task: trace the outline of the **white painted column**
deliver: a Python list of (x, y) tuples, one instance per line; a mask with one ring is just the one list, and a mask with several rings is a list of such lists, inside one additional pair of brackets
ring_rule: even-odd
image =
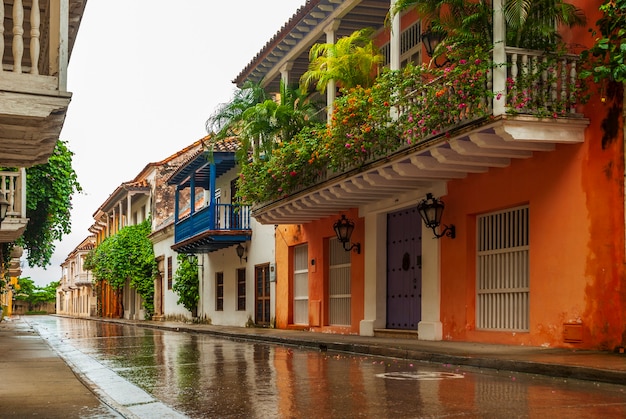
[(421, 301), (422, 307), (421, 321), (418, 324), (418, 336), (419, 340), (428, 340), (433, 341), (442, 340), (442, 324), (440, 320), (440, 305), (441, 297), (440, 274), (440, 241), (432, 237), (432, 231), (422, 224), (422, 297)]
[(281, 79), (285, 87), (288, 87), (290, 82), (289, 78), (290, 72), (291, 71), (293, 66), (293, 62), (288, 62), (280, 69)]
[(125, 226), (127, 226), (131, 225), (131, 208), (132, 194), (130, 193), (127, 194), (126, 202), (127, 206), (126, 211), (126, 221)]
[(386, 252), (387, 248), (386, 243), (386, 213), (370, 213), (365, 216), (364, 260), (364, 318), (360, 323), (360, 335), (365, 336), (374, 336), (374, 329), (384, 328), (386, 324)]
[[(327, 99), (327, 121), (331, 121), (333, 110), (333, 105), (336, 98), (336, 84), (334, 80), (331, 80), (327, 85), (326, 91)], [(330, 44), (334, 44), (336, 41), (336, 32), (338, 29), (341, 21), (337, 19), (327, 26), (325, 30), (326, 36), (326, 43)]]
[[(503, 8), (503, 0), (493, 0), (493, 58), (494, 66), (492, 74), (493, 78), (492, 83), (492, 89), (495, 94), (493, 100), (493, 116), (503, 115), (505, 112), (505, 102), (507, 69), (506, 62), (505, 39), (506, 29)], [(498, 93), (502, 93), (500, 100), (497, 99)]]
[[(401, 52), (401, 30), (400, 13), (396, 13), (391, 22), (390, 55), (390, 70), (399, 70), (401, 66), (401, 62), (400, 58)], [(395, 122), (398, 118), (398, 109), (395, 107), (390, 107), (390, 116)], [(392, 10), (397, 0), (391, 0), (390, 11)]]
[[(400, 17), (400, 13), (396, 13), (391, 22), (390, 54), (390, 70), (399, 70), (401, 61), (400, 60), (400, 53), (401, 47), (400, 38), (401, 30)], [(391, 0), (390, 11), (393, 9), (397, 0)]]
[[(431, 229), (427, 228), (422, 221), (422, 296), (421, 301), (422, 307), (421, 320), (418, 324), (418, 340), (438, 341), (443, 339), (441, 316), (441, 276), (440, 241), (446, 238), (436, 239)], [(432, 187), (431, 192), (438, 197), (447, 194), (447, 188), (444, 181)]]

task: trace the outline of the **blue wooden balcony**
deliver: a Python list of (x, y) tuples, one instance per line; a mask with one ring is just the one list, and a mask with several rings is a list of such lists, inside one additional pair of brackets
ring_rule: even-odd
[(175, 226), (175, 241), (174, 250), (180, 253), (205, 253), (232, 246), (250, 239), (251, 235), (250, 216), (250, 207), (246, 205), (218, 204), (207, 206), (178, 221)]
[[(175, 243), (171, 248), (180, 253), (206, 253), (243, 243), (251, 238), (251, 209), (249, 205), (231, 204), (224, 204), (210, 198), (215, 196), (216, 180), (235, 166), (234, 151), (213, 152), (210, 157), (207, 152), (202, 152), (192, 158), (177, 170), (168, 181), (169, 184), (177, 185), (175, 207)], [(196, 199), (196, 191), (199, 187), (205, 191), (204, 198)]]

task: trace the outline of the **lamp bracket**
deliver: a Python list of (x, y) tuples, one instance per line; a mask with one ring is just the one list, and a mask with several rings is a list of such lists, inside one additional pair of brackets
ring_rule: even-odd
[(345, 251), (350, 251), (352, 250), (359, 254), (361, 253), (361, 248), (360, 243), (352, 243), (349, 248), (348, 246), (348, 242), (343, 242), (343, 247)]
[(449, 238), (454, 239), (456, 236), (456, 230), (454, 225), (453, 224), (449, 226), (447, 225), (442, 225), (445, 227), (443, 231), (442, 232), (438, 234), (436, 231), (436, 227), (431, 227), (435, 236), (434, 238), (438, 239), (444, 236), (451, 237)]

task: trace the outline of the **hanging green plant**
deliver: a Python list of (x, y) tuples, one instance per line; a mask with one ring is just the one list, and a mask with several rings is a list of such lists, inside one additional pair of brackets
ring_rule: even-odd
[(151, 230), (150, 220), (146, 220), (140, 224), (124, 227), (116, 234), (107, 238), (91, 252), (86, 259), (85, 268), (92, 271), (96, 282), (106, 281), (114, 290), (121, 290), (129, 279), (130, 285), (142, 298), (143, 304), (147, 315), (151, 315), (154, 310), (153, 304), (154, 294), (154, 280), (157, 269), (152, 243), (148, 238)]

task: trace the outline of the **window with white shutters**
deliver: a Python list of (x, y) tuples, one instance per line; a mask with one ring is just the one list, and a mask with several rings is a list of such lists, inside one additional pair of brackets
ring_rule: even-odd
[(294, 298), (293, 309), (294, 313), (293, 320), (294, 324), (308, 324), (308, 307), (309, 303), (308, 290), (308, 245), (304, 244), (299, 246), (294, 247), (294, 281), (293, 294)]
[(499, 330), (529, 331), (529, 206), (524, 206), (479, 216), (477, 222), (478, 253), (477, 258), (477, 317), (476, 324), (478, 329)]
[(329, 321), (330, 325), (336, 325), (347, 326), (351, 325), (351, 252), (345, 251), (340, 241), (336, 238), (329, 239)]

